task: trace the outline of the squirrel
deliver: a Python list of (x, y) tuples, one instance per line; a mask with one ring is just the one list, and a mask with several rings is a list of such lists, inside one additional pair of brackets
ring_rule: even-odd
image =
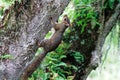
[(63, 34), (67, 27), (70, 26), (70, 20), (69, 20), (67, 15), (64, 15), (61, 23), (56, 23), (52, 21), (52, 17), (51, 20), (52, 25), (53, 24), (55, 31), (55, 32), (50, 39), (46, 39), (42, 41), (39, 43), (38, 42), (39, 47), (43, 47), (44, 49), (44, 51), (49, 52), (54, 50), (58, 47), (61, 42)]
[(55, 33), (52, 35), (50, 39), (46, 39), (41, 41), (40, 44), (38, 41), (38, 45), (39, 47), (43, 47), (43, 49), (44, 49), (42, 53), (37, 56), (24, 68), (22, 72), (19, 76), (20, 78), (18, 79), (23, 80), (27, 80), (30, 75), (37, 69), (41, 62), (44, 58), (48, 52), (54, 51), (59, 45), (61, 42), (64, 31), (65, 33), (66, 28), (70, 26), (70, 21), (67, 15), (64, 15), (61, 23), (57, 23), (52, 20), (52, 17), (50, 20), (53, 25), (54, 30), (55, 28)]

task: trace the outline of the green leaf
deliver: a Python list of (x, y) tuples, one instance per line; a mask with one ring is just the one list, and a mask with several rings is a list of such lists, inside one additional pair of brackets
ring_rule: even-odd
[(0, 56), (0, 59), (13, 59), (13, 56), (9, 54), (5, 54), (5, 55)]
[(47, 80), (48, 79), (50, 74), (49, 73), (45, 73), (43, 77), (43, 80)]
[(60, 76), (58, 76), (53, 80), (66, 80), (66, 79)]
[(66, 58), (66, 55), (62, 55), (61, 54), (60, 59)]
[(71, 66), (76, 72), (78, 69), (76, 66), (72, 65)]
[(84, 31), (86, 26), (86, 24), (83, 24), (81, 32), (81, 35)]
[(114, 6), (114, 0), (109, 0), (109, 6), (112, 10)]
[(62, 62), (61, 62), (56, 66), (67, 66), (66, 63)]

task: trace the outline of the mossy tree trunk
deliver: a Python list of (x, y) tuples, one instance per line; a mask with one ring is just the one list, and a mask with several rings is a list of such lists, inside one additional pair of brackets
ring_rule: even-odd
[(15, 1), (15, 5), (14, 3), (5, 13), (5, 16), (3, 20), (1, 22), (0, 26), (2, 26), (0, 29), (0, 56), (8, 54), (13, 58), (7, 58), (1, 59), (0, 64), (0, 80), (19, 80), (18, 77), (19, 74), (26, 65), (31, 61), (34, 56), (37, 49), (36, 40), (37, 40), (41, 41), (49, 30), (50, 30), (52, 26), (50, 23), (50, 22), (49, 18), (52, 17), (54, 21), (56, 21), (63, 11), (69, 2), (71, 0), (21, 0), (21, 2)]

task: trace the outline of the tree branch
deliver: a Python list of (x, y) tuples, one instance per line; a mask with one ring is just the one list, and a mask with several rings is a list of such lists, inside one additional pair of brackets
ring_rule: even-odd
[(92, 70), (97, 68), (99, 63), (101, 62), (102, 52), (101, 51), (104, 43), (107, 36), (110, 32), (113, 27), (114, 27), (117, 22), (118, 18), (120, 14), (120, 3), (119, 3), (116, 8), (115, 11), (115, 12), (109, 19), (105, 24), (105, 25), (102, 32), (100, 34), (98, 38), (97, 44), (98, 43), (96, 47), (95, 51), (92, 52), (92, 55), (91, 62), (87, 69), (86, 70), (87, 74), (85, 75), (83, 80), (86, 80), (87, 77)]

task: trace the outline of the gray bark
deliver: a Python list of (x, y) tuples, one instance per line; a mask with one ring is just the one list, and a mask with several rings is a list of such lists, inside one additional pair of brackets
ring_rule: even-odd
[(19, 74), (22, 70), (32, 59), (38, 47), (36, 45), (36, 40), (37, 40), (41, 41), (49, 30), (50, 30), (52, 26), (50, 23), (49, 18), (52, 17), (54, 21), (56, 21), (63, 11), (65, 7), (66, 7), (70, 0), (22, 0), (22, 3), (19, 3), (16, 1), (15, 5), (12, 5), (9, 10), (9, 12), (7, 15), (9, 16), (8, 20), (5, 20), (7, 24), (1, 29), (0, 30), (0, 56), (2, 56), (4, 54), (8, 54), (12, 56), (12, 59), (5, 59), (0, 61), (0, 80), (19, 80), (18, 77)]

